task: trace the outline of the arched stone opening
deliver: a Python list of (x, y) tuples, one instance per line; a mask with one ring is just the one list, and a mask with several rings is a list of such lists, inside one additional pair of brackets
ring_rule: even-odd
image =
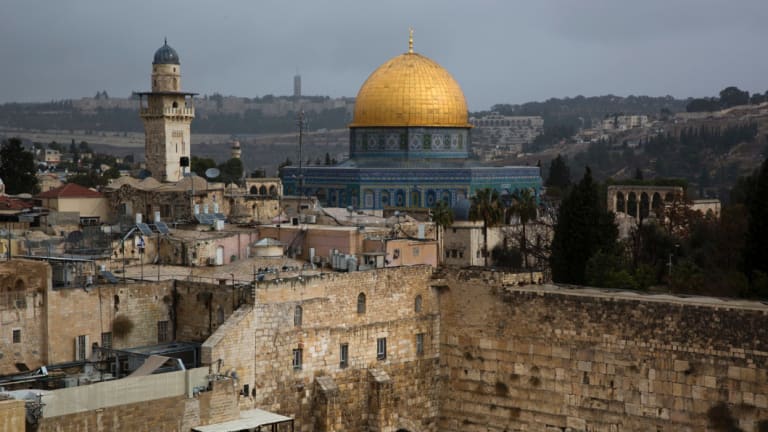
[(269, 187), (269, 195), (273, 197), (277, 196), (277, 189), (274, 184)]
[(643, 219), (648, 217), (649, 216), (650, 206), (650, 199), (647, 193), (643, 192), (640, 196), (640, 218)]
[(258, 194), (258, 189), (255, 185), (250, 187), (249, 192), (251, 195), (255, 195)]
[(626, 199), (623, 193), (621, 192), (617, 192), (616, 196), (615, 207), (614, 211), (617, 213), (625, 213), (627, 212), (626, 207)]
[(265, 186), (263, 184), (259, 189), (259, 195), (265, 195), (267, 194), (267, 190)]
[(660, 217), (663, 210), (663, 202), (661, 196), (657, 191), (653, 195), (651, 203), (651, 207), (654, 213), (658, 218), (659, 215)]
[(637, 197), (634, 192), (630, 192), (628, 195), (626, 209), (626, 213), (631, 216), (637, 217), (638, 206)]

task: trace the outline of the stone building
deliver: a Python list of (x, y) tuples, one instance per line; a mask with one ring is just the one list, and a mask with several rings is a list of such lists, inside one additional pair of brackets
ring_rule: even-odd
[(524, 144), (532, 143), (536, 137), (543, 133), (544, 119), (539, 116), (506, 116), (493, 112), (481, 117), (470, 117), (469, 121), (474, 126), (473, 135), (473, 143), (485, 147), (497, 147), (505, 152), (521, 152)]
[(166, 43), (155, 52), (152, 67), (152, 92), (135, 93), (139, 96), (141, 106), (140, 113), (145, 129), (145, 156), (147, 169), (156, 180), (166, 182), (178, 182), (185, 174), (182, 160), (189, 167), (191, 149), (190, 126), (195, 114), (190, 98), (196, 93), (181, 92), (181, 72), (179, 56), (175, 50)]

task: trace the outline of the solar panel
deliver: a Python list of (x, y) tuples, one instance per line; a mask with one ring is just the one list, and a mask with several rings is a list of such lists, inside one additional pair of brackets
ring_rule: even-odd
[(153, 232), (147, 223), (137, 223), (136, 225), (143, 235), (152, 236)]
[(204, 224), (209, 225), (213, 224), (213, 216), (209, 214), (200, 213), (194, 216), (196, 217), (196, 218), (200, 224)]
[(100, 273), (102, 277), (112, 284), (117, 284), (118, 280), (111, 272), (107, 271), (101, 271)]
[(213, 215), (215, 220), (226, 220), (226, 216), (222, 213), (214, 213)]
[(169, 229), (166, 223), (159, 221), (155, 223), (155, 225), (156, 229), (162, 234), (169, 234)]

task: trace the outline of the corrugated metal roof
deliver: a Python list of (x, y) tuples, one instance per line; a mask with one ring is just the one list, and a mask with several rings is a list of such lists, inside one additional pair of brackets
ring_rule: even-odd
[(269, 425), (288, 422), (293, 422), (292, 418), (258, 409), (253, 409), (246, 411), (241, 411), (239, 419), (221, 423), (195, 427), (192, 431), (201, 432), (230, 432), (239, 431), (245, 429), (255, 428), (261, 426)]

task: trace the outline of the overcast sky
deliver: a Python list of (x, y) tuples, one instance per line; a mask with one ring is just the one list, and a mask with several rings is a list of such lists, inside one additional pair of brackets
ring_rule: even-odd
[(751, 92), (768, 90), (768, 0), (647, 0), (640, 2), (617, 0), (477, 0), (460, 2), (447, 0), (338, 0), (274, 1), (237, 0), (208, 1), (0, 0), (0, 101), (42, 101), (91, 96), (103, 88), (112, 96), (127, 96), (132, 91), (149, 89), (152, 55), (165, 38), (180, 53), (184, 90), (208, 94), (215, 92), (241, 96), (283, 95), (292, 93), (292, 77), (298, 70), (302, 76), (304, 94), (353, 96), (370, 73), (384, 61), (407, 50), (408, 26), (415, 27), (415, 50), (435, 60), (449, 70), (463, 88), (471, 110), (487, 109), (494, 103), (518, 103), (555, 97), (610, 94), (689, 97), (714, 95), (725, 86), (734, 85)]

